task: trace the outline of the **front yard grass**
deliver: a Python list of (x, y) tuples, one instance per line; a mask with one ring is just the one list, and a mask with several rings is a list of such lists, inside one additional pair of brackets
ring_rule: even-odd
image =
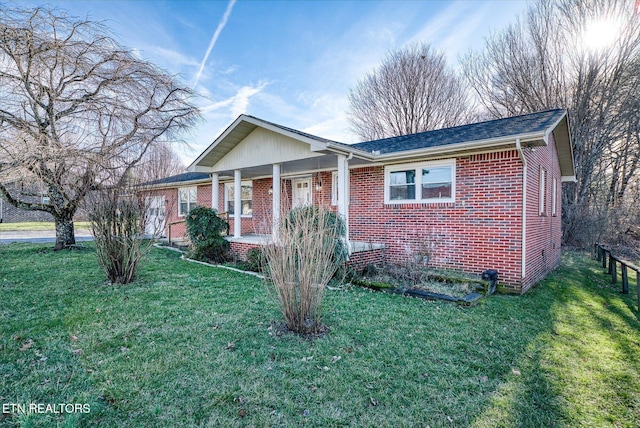
[(281, 316), (259, 279), (236, 272), (182, 261), (176, 253), (155, 248), (135, 283), (124, 286), (107, 286), (90, 244), (85, 250), (53, 253), (47, 245), (15, 244), (0, 247), (0, 403), (88, 403), (90, 414), (0, 414), (0, 426), (312, 426), (429, 426), (434, 427), (553, 426), (608, 426), (637, 427), (640, 423), (640, 324), (634, 294), (621, 295), (595, 261), (576, 253), (565, 254), (562, 267), (526, 296), (491, 296), (474, 308), (463, 308), (456, 305), (379, 293), (356, 287), (327, 292), (325, 323), (332, 329), (329, 335), (313, 341), (276, 333)]

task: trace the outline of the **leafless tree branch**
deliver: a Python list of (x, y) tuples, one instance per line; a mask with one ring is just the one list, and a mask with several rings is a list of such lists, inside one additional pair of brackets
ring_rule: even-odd
[[(23, 9), (5, 8), (0, 11), (0, 154), (0, 187), (2, 196), (12, 204), (53, 213), (57, 226), (57, 249), (73, 243), (73, 226), (71, 220), (80, 202), (96, 186), (118, 184), (148, 153), (177, 139), (182, 132), (194, 124), (199, 116), (192, 100), (195, 94), (173, 77), (119, 45), (102, 24), (74, 18), (47, 8)], [(20, 183), (40, 183), (48, 189), (51, 202), (45, 206), (31, 204), (8, 192), (8, 184)]]
[(444, 54), (436, 52), (427, 44), (417, 44), (406, 48), (390, 52), (379, 67), (359, 82), (349, 93), (350, 108), (348, 117), (354, 131), (365, 141), (393, 136), (410, 134), (467, 123), (471, 116), (471, 109), (466, 90), (458, 76), (447, 67)]

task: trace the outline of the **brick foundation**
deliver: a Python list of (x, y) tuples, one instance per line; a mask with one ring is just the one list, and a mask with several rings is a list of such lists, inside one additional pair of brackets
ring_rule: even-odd
[(347, 264), (350, 268), (356, 271), (360, 270), (368, 265), (375, 264), (381, 266), (384, 261), (384, 249), (374, 249), (372, 250), (361, 251), (356, 253), (352, 253)]
[(229, 254), (233, 259), (245, 261), (247, 260), (247, 254), (251, 249), (256, 248), (263, 247), (259, 244), (255, 244), (236, 242), (231, 242), (230, 247)]

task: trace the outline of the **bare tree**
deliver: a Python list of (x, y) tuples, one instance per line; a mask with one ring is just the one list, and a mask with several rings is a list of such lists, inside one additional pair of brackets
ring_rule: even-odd
[(405, 48), (390, 52), (379, 67), (358, 83), (349, 93), (349, 120), (354, 130), (364, 141), (394, 136), (410, 134), (467, 123), (471, 116), (471, 110), (465, 87), (458, 76), (447, 66), (444, 54), (436, 52), (427, 44), (416, 44)]
[(184, 172), (185, 166), (179, 156), (173, 149), (169, 143), (163, 143), (152, 146), (147, 152), (136, 167), (133, 173), (136, 178), (136, 182), (144, 183), (150, 181), (176, 175)]
[[(463, 61), (465, 75), (482, 104), (493, 117), (503, 117), (563, 106), (569, 110), (571, 135), (574, 147), (577, 183), (565, 185), (563, 191), (564, 206), (563, 215), (565, 240), (581, 243), (595, 238), (589, 236), (594, 229), (602, 229), (602, 215), (623, 197), (630, 181), (638, 172), (637, 116), (640, 75), (637, 64), (640, 51), (640, 22), (627, 1), (619, 0), (539, 0), (530, 7), (525, 18), (516, 22), (503, 31), (487, 38), (484, 50), (467, 56)], [(601, 46), (589, 40), (594, 36), (601, 39), (612, 36), (609, 43)], [(611, 188), (608, 199), (606, 188)]]
[[(56, 227), (56, 250), (75, 244), (72, 216), (89, 191), (104, 185), (117, 186), (128, 176), (129, 172), (151, 148), (170, 138), (174, 138), (197, 119), (198, 111), (191, 101), (193, 94), (188, 88), (181, 87), (175, 79), (118, 44), (101, 24), (85, 20), (80, 20), (46, 8), (25, 9), (1, 8), (0, 13), (0, 196), (21, 209), (46, 211), (54, 216)], [(48, 192), (49, 203), (32, 203), (11, 189), (30, 186), (34, 183), (41, 183)], [(15, 186), (24, 182), (28, 186)]]

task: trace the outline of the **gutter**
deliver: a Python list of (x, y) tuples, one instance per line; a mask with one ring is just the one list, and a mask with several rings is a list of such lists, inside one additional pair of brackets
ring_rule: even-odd
[(199, 184), (210, 184), (212, 179), (199, 179), (197, 180), (183, 181), (179, 181), (168, 183), (162, 183), (147, 185), (142, 184), (137, 186), (143, 190), (154, 190), (170, 188), (187, 187)]
[(342, 145), (327, 143), (327, 149), (347, 155), (355, 156), (359, 158), (375, 162), (387, 162), (396, 160), (400, 161), (410, 157), (418, 157), (432, 155), (448, 155), (457, 152), (472, 149), (483, 149), (490, 148), (495, 146), (513, 144), (514, 138), (516, 141), (516, 150), (521, 142), (543, 141), (543, 145), (548, 145), (548, 139), (545, 132), (537, 132), (535, 133), (523, 134), (501, 138), (494, 138), (477, 141), (457, 143), (446, 146), (439, 146), (384, 154), (374, 153), (351, 147), (346, 147)]
[(522, 279), (524, 279), (526, 275), (526, 229), (527, 191), (527, 163), (522, 146), (521, 145), (521, 141), (518, 137), (516, 140), (516, 149), (523, 164), (523, 175), (522, 190), (523, 194), (522, 199), (522, 235), (521, 239), (522, 243), (522, 256), (521, 271)]

